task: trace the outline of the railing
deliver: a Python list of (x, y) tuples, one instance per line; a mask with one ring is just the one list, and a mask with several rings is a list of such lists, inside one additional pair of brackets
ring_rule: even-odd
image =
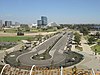
[(98, 71), (93, 70), (95, 69), (86, 69), (88, 70), (84, 69), (80, 69), (73, 67), (75, 68), (63, 68), (62, 65), (60, 69), (60, 67), (58, 68), (54, 68), (50, 67), (52, 68), (48, 67), (50, 68), (44, 67), (36, 67), (34, 64), (31, 69), (32, 70), (26, 70), (14, 67), (9, 66), (11, 65), (6, 64), (3, 68), (1, 72), (1, 75), (100, 75), (100, 70)]

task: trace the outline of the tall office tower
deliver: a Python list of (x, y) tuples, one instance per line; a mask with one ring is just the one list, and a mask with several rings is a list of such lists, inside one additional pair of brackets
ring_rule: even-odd
[(47, 17), (45, 16), (41, 16), (42, 24), (42, 26), (46, 26), (47, 24)]
[(2, 20), (0, 20), (0, 27), (4, 26), (3, 25)]
[(42, 20), (37, 20), (37, 26), (41, 27), (42, 25)]
[(5, 25), (6, 27), (10, 27), (12, 25), (12, 21), (5, 21)]

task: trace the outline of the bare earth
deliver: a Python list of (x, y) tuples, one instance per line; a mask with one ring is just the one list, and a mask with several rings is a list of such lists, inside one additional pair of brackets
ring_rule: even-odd
[[(55, 33), (57, 32), (39, 32), (37, 33), (24, 33), (24, 36), (28, 36), (39, 35), (45, 35)], [(6, 33), (0, 32), (0, 36), (17, 36), (17, 34), (15, 33)]]

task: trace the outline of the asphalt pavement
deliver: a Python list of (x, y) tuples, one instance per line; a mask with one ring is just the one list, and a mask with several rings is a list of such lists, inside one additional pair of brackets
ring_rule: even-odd
[[(52, 59), (54, 62), (54, 64), (60, 63), (60, 62), (64, 61), (66, 57), (64, 57), (66, 56), (62, 53), (64, 50), (64, 46), (65, 47), (68, 40), (67, 38), (69, 37), (67, 37), (68, 33), (67, 33), (63, 35), (63, 33), (59, 33), (61, 34), (58, 34), (49, 39), (40, 45), (33, 49), (32, 50), (32, 51), (25, 53), (17, 57), (17, 58), (21, 63), (22, 65), (33, 66), (31, 65), (43, 66), (47, 66), (51, 65)], [(51, 44), (52, 46), (52, 44), (56, 39), (60, 37), (61, 36), (63, 37), (55, 44), (51, 50), (52, 51), (54, 51), (51, 58), (46, 60), (36, 60), (32, 59), (32, 56), (36, 54), (40, 51), (42, 50), (46, 50)], [(62, 52), (61, 51), (62, 49)]]

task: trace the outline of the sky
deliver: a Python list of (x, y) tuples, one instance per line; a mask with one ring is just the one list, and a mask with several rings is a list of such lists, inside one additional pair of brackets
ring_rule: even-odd
[(48, 22), (55, 22), (60, 24), (64, 23), (69, 24), (78, 24), (82, 23), (86, 24), (87, 23), (91, 24), (93, 23), (100, 24), (100, 0), (0, 0), (0, 20), (6, 21), (4, 20), (10, 20), (14, 22), (26, 23), (30, 24), (32, 23), (36, 23), (38, 19), (40, 19), (41, 16), (47, 16), (48, 20)]

